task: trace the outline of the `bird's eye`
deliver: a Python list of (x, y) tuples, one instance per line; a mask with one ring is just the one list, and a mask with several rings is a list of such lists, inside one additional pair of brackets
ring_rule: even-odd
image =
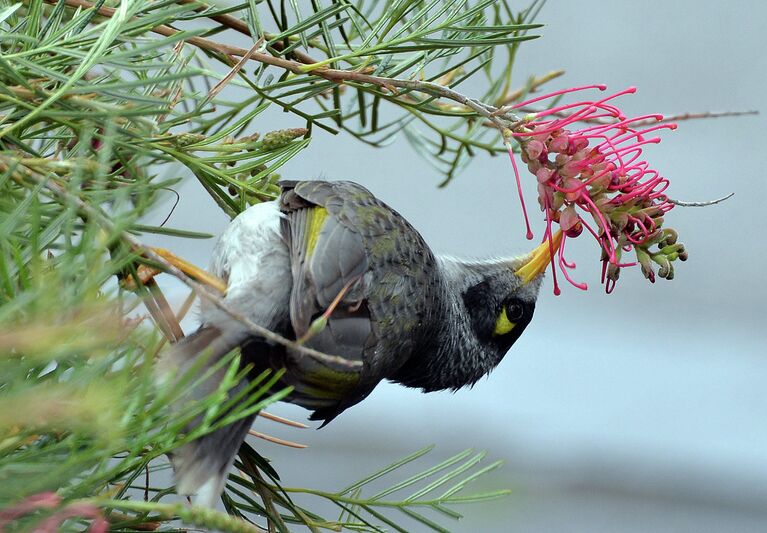
[(507, 316), (510, 321), (514, 322), (518, 321), (522, 319), (524, 315), (524, 307), (523, 303), (518, 300), (512, 300), (507, 303), (505, 307)]
[(523, 318), (525, 310), (524, 304), (520, 301), (516, 299), (512, 299), (505, 303), (501, 310), (496, 322), (493, 334), (496, 336), (505, 335), (512, 331), (517, 324), (517, 322)]

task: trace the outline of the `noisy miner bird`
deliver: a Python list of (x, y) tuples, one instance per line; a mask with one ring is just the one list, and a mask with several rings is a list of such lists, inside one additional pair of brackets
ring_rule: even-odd
[[(465, 262), (449, 256), (435, 256), (418, 232), (402, 216), (356, 182), (283, 181), (279, 200), (253, 205), (234, 219), (221, 237), (212, 260), (212, 272), (228, 283), (224, 303), (255, 323), (290, 339), (306, 339), (304, 346), (362, 364), (356, 366), (336, 365), (254, 335), (247, 327), (218, 308), (203, 301), (200, 328), (171, 349), (159, 364), (162, 376), (183, 376), (205, 352), (208, 366), (239, 346), (242, 366), (251, 365), (250, 376), (257, 376), (266, 369), (286, 369), (277, 387), (294, 387), (286, 400), (312, 410), (311, 419), (328, 422), (369, 395), (383, 379), (425, 391), (454, 390), (473, 384), (495, 367), (531, 321), (543, 273), (559, 240), (559, 234), (524, 257)], [(227, 472), (254, 419), (252, 415), (179, 448), (172, 457), (179, 494), (197, 495), (199, 503), (212, 506), (221, 494)], [(225, 375), (223, 368), (199, 385), (192, 395), (199, 399), (215, 390)], [(314, 321), (331, 309), (325, 327), (306, 335)], [(229, 393), (231, 397), (246, 386), (247, 378)]]

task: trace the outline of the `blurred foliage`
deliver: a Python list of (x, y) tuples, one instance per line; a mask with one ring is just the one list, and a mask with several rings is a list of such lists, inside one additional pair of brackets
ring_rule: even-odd
[[(367, 491), (369, 482), (394, 474), (428, 451), (423, 450), (338, 492), (282, 487), (276, 472), (255, 450), (245, 444), (223, 500), (232, 516), (178, 504), (171, 487), (153, 487), (150, 474), (170, 467), (163, 456), (183, 443), (276, 401), (286, 392), (266, 395), (276, 376), (264, 374), (241, 405), (222, 407), (219, 393), (178, 413), (169, 410), (193, 375), (168, 388), (155, 388), (151, 364), (166, 342), (167, 329), (147, 319), (145, 304), (165, 301), (155, 284), (140, 285), (135, 292), (122, 289), (119, 281), (133, 277), (144, 260), (138, 238), (145, 233), (160, 233), (179, 238), (205, 238), (209, 235), (142, 223), (142, 219), (183, 176), (191, 174), (231, 218), (253, 203), (277, 197), (277, 169), (308, 146), (313, 134), (346, 132), (350, 138), (381, 147), (400, 131), (450, 179), (478, 149), (495, 154), (504, 147), (485, 138), (490, 132), (469, 108), (441, 103), (432, 96), (354, 80), (339, 83), (321, 75), (328, 68), (377, 76), (433, 81), (451, 88), (476, 78), (485, 89), (479, 98), (499, 106), (522, 97), (527, 89), (511, 90), (511, 70), (520, 43), (530, 38), (541, 2), (513, 9), (510, 1), (484, 0), (275, 2), (253, 0), (227, 7), (187, 1), (27, 0), (0, 4), (0, 529), (25, 530), (69, 504), (60, 528), (78, 530), (88, 527), (91, 506), (98, 506), (114, 531), (173, 530), (183, 523), (229, 531), (252, 530), (261, 522), (280, 532), (297, 523), (316, 530), (406, 531), (392, 511), (440, 532), (445, 528), (421, 512), (428, 508), (439, 517), (460, 518), (449, 505), (498, 497), (506, 491), (465, 496), (463, 487), (498, 464), (475, 469), (483, 455), (464, 452), (376, 492)], [(293, 502), (295, 492), (335, 503), (342, 515), (330, 519)], [(270, 107), (287, 111), (292, 128), (272, 132), (260, 116)], [(238, 379), (236, 352), (223, 362), (231, 367), (222, 388), (234, 387)], [(260, 59), (243, 59), (227, 44), (244, 41)], [(182, 427), (202, 412), (206, 423), (186, 435)], [(301, 66), (287, 69), (264, 57)], [(55, 491), (56, 499), (39, 496)]]

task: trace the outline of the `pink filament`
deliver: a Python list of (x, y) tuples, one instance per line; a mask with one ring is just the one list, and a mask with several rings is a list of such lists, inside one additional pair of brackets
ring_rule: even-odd
[(545, 201), (546, 224), (547, 224), (544, 240), (548, 242), (550, 257), (550, 261), (552, 268), (552, 277), (554, 288), (554, 294), (557, 296), (561, 294), (561, 291), (557, 281), (555, 263), (554, 265), (555, 252), (553, 248), (553, 240), (551, 228), (552, 228), (551, 207), (547, 197)]
[(585, 283), (579, 283), (574, 281), (569, 274), (568, 269), (575, 269), (575, 263), (568, 263), (564, 257), (564, 249), (567, 236), (563, 234), (558, 251), (559, 266), (563, 275), (568, 282), (575, 287), (584, 291), (588, 289), (588, 285)]
[(521, 185), (520, 175), (516, 164), (511, 145), (507, 143), (508, 152), (512, 165), (517, 187), (519, 197), (527, 230), (526, 237), (530, 241), (534, 236), (531, 229), (525, 203)]
[[(524, 138), (541, 140), (547, 145), (552, 139), (549, 134), (566, 135), (568, 147), (551, 154), (556, 157), (556, 162), (550, 159), (546, 150), (537, 162), (531, 161), (527, 165), (543, 165), (551, 175), (540, 184), (539, 194), (546, 217), (546, 228), (544, 240), (549, 242), (554, 282), (554, 294), (560, 294), (554, 263), (556, 254), (558, 267), (569, 284), (583, 290), (587, 288), (586, 283), (575, 282), (568, 271), (575, 268), (575, 263), (569, 263), (564, 256), (566, 235), (562, 239), (557, 251), (553, 249), (552, 227), (554, 214), (550, 199), (554, 193), (565, 194), (564, 206), (574, 205), (593, 216), (599, 227), (599, 233), (581, 217), (581, 222), (599, 243), (606, 256), (603, 261), (601, 278), (607, 293), (614, 291), (616, 281), (607, 278), (608, 264), (620, 268), (635, 266), (638, 262), (620, 263), (619, 252), (630, 252), (634, 246), (644, 244), (657, 229), (655, 219), (674, 207), (664, 193), (668, 186), (668, 181), (641, 159), (644, 145), (660, 143), (659, 137), (648, 137), (652, 132), (676, 129), (676, 123), (659, 124), (642, 127), (635, 124), (653, 119), (657, 121), (664, 120), (661, 114), (650, 114), (627, 118), (611, 101), (623, 95), (637, 92), (631, 87), (596, 101), (588, 101), (559, 105), (535, 114), (533, 120), (527, 122), (525, 130), (511, 133), (525, 148)], [(604, 201), (613, 206), (627, 205), (629, 210), (628, 226), (617, 236), (617, 228), (598, 207), (591, 195), (594, 190), (608, 191)], [(591, 89), (606, 90), (605, 85), (588, 85), (559, 91), (516, 104), (515, 109), (563, 95)], [(511, 146), (507, 143), (527, 228), (527, 239), (533, 238), (522, 194), (521, 181)], [(611, 123), (591, 125), (573, 132), (565, 129), (573, 123), (605, 118), (614, 119)], [(589, 189), (598, 179), (606, 182), (595, 189)]]
[(517, 104), (513, 106), (513, 109), (526, 106), (543, 100), (553, 98), (557, 96), (573, 92), (576, 92), (591, 89), (597, 89), (601, 91), (606, 90), (607, 86), (603, 84), (597, 84), (585, 86), (565, 89), (534, 98)]

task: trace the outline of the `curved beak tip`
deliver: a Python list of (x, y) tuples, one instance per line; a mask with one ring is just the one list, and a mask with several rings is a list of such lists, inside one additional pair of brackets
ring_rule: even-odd
[(531, 252), (520, 267), (514, 273), (522, 280), (523, 284), (527, 284), (535, 279), (544, 272), (552, 260), (552, 258), (559, 248), (562, 238), (562, 230), (557, 230), (550, 240), (546, 239)]

